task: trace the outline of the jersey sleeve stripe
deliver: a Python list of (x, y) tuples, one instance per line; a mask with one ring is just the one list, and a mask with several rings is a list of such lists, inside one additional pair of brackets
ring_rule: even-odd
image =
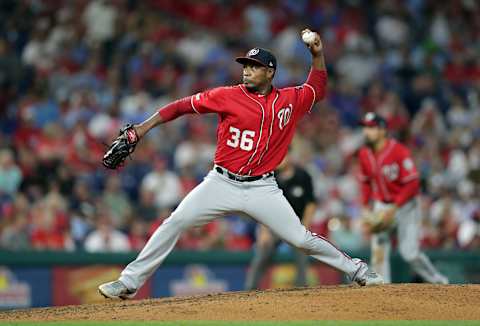
[(195, 107), (193, 103), (193, 100), (194, 96), (192, 95), (190, 99), (190, 102), (193, 110), (198, 114), (200, 114), (199, 112)]
[(316, 93), (313, 87), (310, 85), (306, 83), (304, 85), (311, 89), (313, 93), (313, 100), (311, 105), (308, 111), (310, 113), (312, 109), (314, 104), (315, 104), (316, 97)]

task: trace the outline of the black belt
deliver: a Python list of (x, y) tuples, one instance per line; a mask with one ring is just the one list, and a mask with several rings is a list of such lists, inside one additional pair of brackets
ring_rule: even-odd
[(274, 172), (270, 172), (262, 175), (256, 176), (246, 176), (238, 175), (234, 174), (227, 170), (219, 166), (216, 166), (215, 169), (219, 174), (226, 175), (229, 179), (240, 182), (251, 182), (270, 177), (274, 175)]

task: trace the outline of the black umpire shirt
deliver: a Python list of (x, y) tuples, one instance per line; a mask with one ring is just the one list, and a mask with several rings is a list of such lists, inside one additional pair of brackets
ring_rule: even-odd
[(277, 174), (277, 182), (279, 187), (297, 215), (302, 219), (306, 205), (310, 203), (315, 201), (313, 191), (312, 179), (308, 172), (303, 169), (299, 167), (295, 166), (294, 168), (294, 172), (291, 178), (286, 179), (282, 179), (280, 173)]

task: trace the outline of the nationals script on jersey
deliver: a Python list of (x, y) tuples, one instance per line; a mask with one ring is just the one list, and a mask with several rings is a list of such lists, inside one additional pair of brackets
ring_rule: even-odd
[(326, 72), (312, 69), (306, 82), (301, 86), (278, 89), (274, 87), (268, 95), (257, 94), (248, 91), (244, 85), (221, 87), (210, 90), (191, 96), (190, 101), (192, 109), (198, 114), (215, 113), (219, 115), (219, 124), (217, 128), (217, 146), (214, 162), (236, 174), (257, 176), (274, 170), (283, 159), (288, 151), (288, 147), (294, 135), (297, 122), (305, 113), (310, 111), (314, 103), (324, 98), (327, 78)]
[(359, 177), (362, 184), (362, 194), (363, 204), (366, 205), (371, 198), (387, 203), (394, 203), (400, 206), (417, 194), (419, 190), (418, 173), (409, 150), (403, 145), (393, 139), (388, 139), (385, 145), (379, 152), (375, 153), (367, 146), (362, 147), (359, 152), (359, 157), (361, 172)]

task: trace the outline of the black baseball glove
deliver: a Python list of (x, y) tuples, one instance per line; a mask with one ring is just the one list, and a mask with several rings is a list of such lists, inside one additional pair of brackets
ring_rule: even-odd
[(122, 128), (120, 130), (119, 135), (113, 142), (110, 146), (108, 150), (103, 157), (102, 164), (107, 168), (111, 169), (115, 169), (123, 165), (125, 159), (133, 153), (138, 142), (139, 138), (132, 124), (127, 124)]

